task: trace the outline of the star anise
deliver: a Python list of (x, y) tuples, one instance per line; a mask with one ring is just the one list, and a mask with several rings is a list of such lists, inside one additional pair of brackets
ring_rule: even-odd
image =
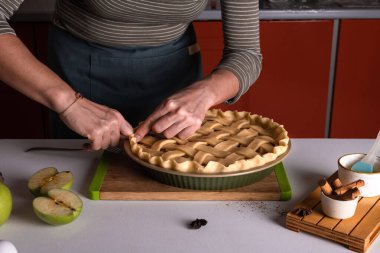
[(311, 214), (312, 213), (312, 209), (304, 207), (301, 207), (296, 209), (295, 208), (294, 213), (297, 215), (301, 217), (304, 217)]

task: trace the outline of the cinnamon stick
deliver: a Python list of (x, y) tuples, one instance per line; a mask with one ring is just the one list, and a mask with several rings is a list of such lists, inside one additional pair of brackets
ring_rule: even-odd
[(345, 201), (349, 200), (353, 200), (357, 197), (360, 196), (360, 190), (356, 187), (355, 187), (348, 190), (343, 194), (339, 195), (333, 195), (330, 197), (337, 200), (341, 200)]
[(335, 188), (335, 192), (337, 195), (341, 195), (347, 192), (347, 191), (356, 187), (358, 188), (364, 186), (365, 183), (364, 180), (359, 179), (359, 180), (356, 181), (346, 185), (344, 185), (336, 189)]
[(333, 190), (329, 183), (328, 182), (325, 178), (324, 178), (319, 181), (319, 185), (323, 193), (327, 196), (331, 196), (333, 192)]
[(339, 178), (337, 177), (332, 183), (333, 188), (335, 189), (339, 188), (343, 185)]

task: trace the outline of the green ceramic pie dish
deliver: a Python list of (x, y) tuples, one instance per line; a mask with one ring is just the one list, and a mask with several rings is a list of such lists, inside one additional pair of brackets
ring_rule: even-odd
[(136, 162), (142, 165), (146, 173), (154, 179), (162, 183), (176, 187), (195, 190), (223, 190), (236, 188), (246, 186), (259, 181), (269, 175), (273, 171), (275, 166), (283, 160), (288, 154), (291, 148), (291, 144), (289, 140), (288, 148), (286, 152), (273, 161), (266, 164), (265, 165), (242, 171), (226, 173), (212, 174), (207, 174), (185, 173), (160, 167), (149, 163), (139, 158), (128, 148), (125, 149), (126, 153)]

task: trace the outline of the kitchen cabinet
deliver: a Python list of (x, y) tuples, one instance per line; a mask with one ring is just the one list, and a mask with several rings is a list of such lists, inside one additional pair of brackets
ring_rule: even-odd
[(201, 21), (197, 22), (194, 22), (194, 26), (197, 36), (198, 43), (201, 49), (202, 60), (203, 68), (203, 73), (205, 76), (210, 73), (217, 64), (218, 64), (222, 57), (223, 51), (223, 40), (222, 23), (219, 21)]
[(331, 131), (331, 137), (338, 138), (375, 138), (380, 128), (380, 74), (379, 70), (380, 62), (380, 20), (342, 20), (340, 27), (339, 42), (337, 59), (333, 108), (332, 112)]
[(44, 63), (47, 63), (48, 53), (48, 35), (50, 24), (51, 23), (45, 22), (34, 23), (35, 38), (36, 38), (35, 42), (35, 46), (36, 54), (37, 58)]
[[(2, 123), (0, 129), (0, 138), (44, 138), (46, 129), (44, 124), (45, 120), (44, 109), (41, 105), (28, 98), (5, 84), (0, 82), (0, 92), (1, 96), (0, 103), (0, 112), (2, 119)], [(35, 54), (34, 33), (33, 24), (29, 23), (13, 23), (12, 26), (15, 30), (18, 36), (24, 43), (28, 47), (31, 52)]]
[[(48, 54), (48, 34), (49, 28), (51, 24), (48, 22), (37, 22), (39, 23), (34, 23), (35, 41), (35, 54), (38, 59), (42, 62), (46, 64), (47, 64)], [(45, 138), (51, 138), (52, 135), (50, 126), (50, 122), (49, 109), (45, 107), (42, 107), (43, 121), (42, 123), (44, 128), (44, 134)]]
[[(327, 106), (327, 100), (333, 21), (329, 20), (321, 20), (317, 21), (260, 21), (260, 27), (261, 47), (263, 55), (263, 68), (259, 79), (239, 101), (232, 105), (222, 105), (217, 107), (227, 110), (243, 110), (269, 117), (282, 124), (288, 130), (291, 137), (324, 137)], [(202, 53), (205, 76), (219, 62), (222, 55), (222, 29), (221, 22), (197, 22), (195, 26)]]

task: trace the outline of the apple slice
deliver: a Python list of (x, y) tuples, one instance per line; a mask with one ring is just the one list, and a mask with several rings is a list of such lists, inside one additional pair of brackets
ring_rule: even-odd
[(57, 168), (52, 167), (48, 167), (39, 170), (32, 175), (28, 182), (28, 188), (34, 195), (38, 196), (42, 195), (46, 195), (49, 190), (57, 188), (61, 189), (65, 189), (69, 190), (73, 183), (73, 175), (71, 171), (66, 171), (58, 172)]
[(53, 189), (47, 192), (47, 196), (42, 196), (38, 197), (33, 200), (33, 209), (35, 213), (40, 219), (49, 224), (54, 225), (61, 225), (69, 223), (73, 221), (78, 217), (81, 212), (83, 205), (82, 201), (78, 195), (68, 190), (62, 189)]
[(4, 184), (4, 179), (0, 171), (0, 225), (4, 224), (6, 222), (10, 215), (12, 208), (12, 197), (11, 192), (8, 187)]

